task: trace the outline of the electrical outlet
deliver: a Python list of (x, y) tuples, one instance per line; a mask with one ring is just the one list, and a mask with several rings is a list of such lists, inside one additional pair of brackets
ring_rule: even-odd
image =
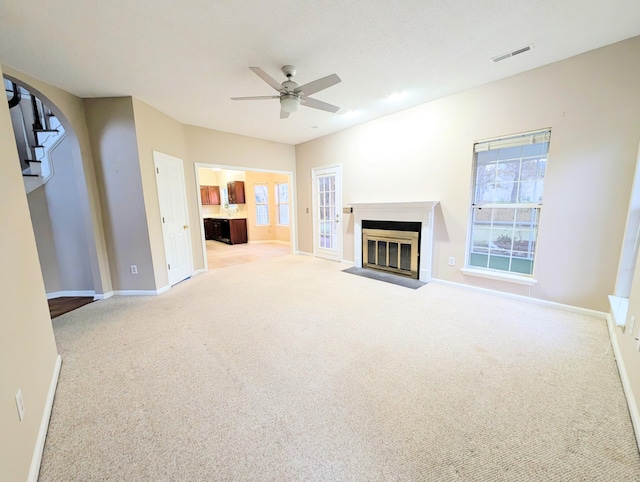
[(22, 393), (21, 388), (19, 388), (15, 397), (19, 420), (22, 421), (24, 417), (25, 409), (23, 397)]
[(455, 266), (456, 259), (454, 258), (456, 257), (450, 256), (448, 260), (448, 265), (451, 266)]
[(135, 274), (134, 275), (138, 274), (138, 270), (137, 265), (132, 265), (130, 266), (131, 272), (131, 274)]

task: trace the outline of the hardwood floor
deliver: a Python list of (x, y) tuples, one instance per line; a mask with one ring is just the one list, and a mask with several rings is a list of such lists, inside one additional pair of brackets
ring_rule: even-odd
[(58, 298), (50, 299), (48, 300), (50, 315), (52, 319), (66, 313), (74, 310), (94, 301), (94, 297), (60, 297)]
[(249, 243), (229, 245), (216, 241), (210, 241), (206, 241), (208, 265), (209, 270), (217, 269), (233, 265), (255, 262), (264, 259), (290, 254), (291, 250), (290, 245), (286, 245), (277, 243), (259, 243), (255, 244)]

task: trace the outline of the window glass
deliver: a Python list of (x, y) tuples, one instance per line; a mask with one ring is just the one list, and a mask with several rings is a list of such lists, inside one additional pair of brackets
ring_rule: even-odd
[[(511, 138), (506, 138), (482, 143), (485, 150), (476, 152), (474, 165), (475, 177), (470, 217), (470, 226), (468, 266), (528, 275), (533, 275), (539, 219), (542, 206), (542, 199), (549, 143), (550, 130)], [(491, 148), (492, 144), (506, 147)]]

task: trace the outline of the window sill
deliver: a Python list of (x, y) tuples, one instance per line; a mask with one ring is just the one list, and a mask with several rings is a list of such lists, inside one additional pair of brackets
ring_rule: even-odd
[(611, 295), (608, 296), (611, 308), (611, 311), (615, 325), (621, 327), (626, 326), (626, 321), (629, 303), (629, 299)]
[(461, 268), (462, 273), (466, 275), (502, 281), (531, 286), (535, 285), (538, 281), (533, 278), (526, 276), (522, 276), (509, 273), (501, 273), (503, 272), (485, 270), (470, 268)]

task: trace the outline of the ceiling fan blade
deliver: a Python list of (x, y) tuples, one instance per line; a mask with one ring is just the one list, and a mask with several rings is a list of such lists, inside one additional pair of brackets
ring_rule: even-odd
[(284, 119), (289, 117), (290, 113), (285, 111), (281, 109), (280, 114), (280, 119)]
[(301, 93), (307, 96), (330, 87), (342, 81), (337, 74), (332, 74), (327, 76), (308, 83), (298, 87), (295, 90), (296, 93)]
[(259, 67), (249, 67), (254, 73), (271, 86), (277, 91), (282, 90), (282, 85), (276, 80)]
[(303, 105), (317, 109), (327, 111), (333, 113), (337, 112), (340, 108), (331, 104), (314, 99), (306, 97), (301, 97), (301, 101)]
[(279, 95), (276, 95), (272, 96), (259, 96), (239, 97), (234, 97), (230, 99), (232, 100), (260, 100), (275, 99), (279, 98)]

